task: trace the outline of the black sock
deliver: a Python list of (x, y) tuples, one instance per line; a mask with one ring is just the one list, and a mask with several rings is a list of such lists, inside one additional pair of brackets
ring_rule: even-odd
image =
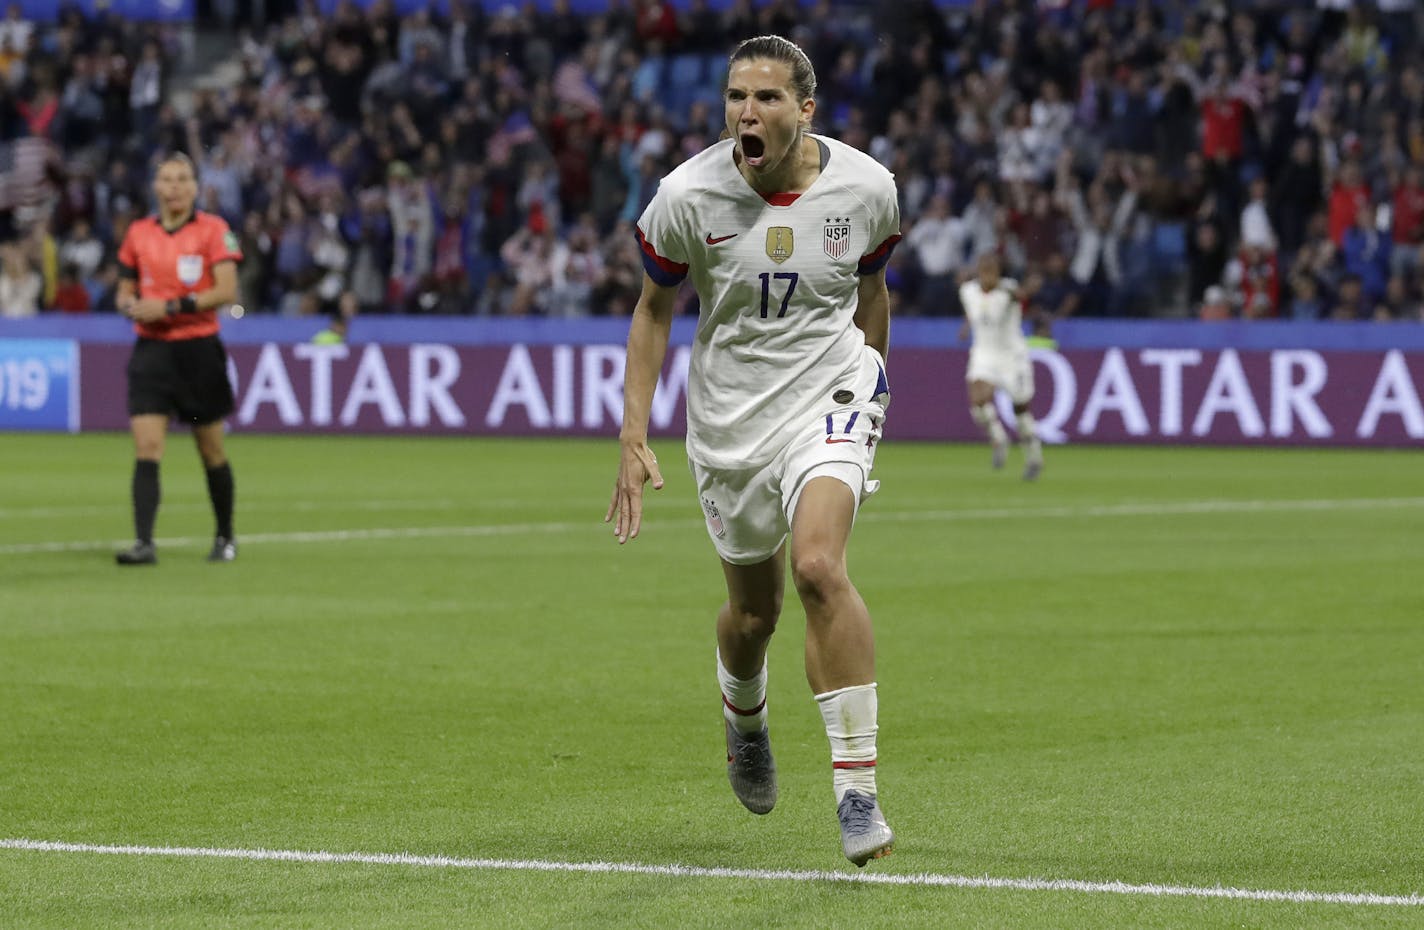
[(225, 462), (223, 465), (206, 469), (207, 486), (217, 524), (216, 535), (232, 540), (233, 536), (234, 479), (230, 464)]
[(135, 461), (131, 489), (135, 534), (135, 538), (140, 542), (151, 543), (153, 539), (153, 531), (160, 499), (159, 461), (139, 459)]

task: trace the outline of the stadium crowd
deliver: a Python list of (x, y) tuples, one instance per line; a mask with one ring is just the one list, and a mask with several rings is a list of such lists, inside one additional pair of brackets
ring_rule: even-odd
[(26, 23), (12, 7), (0, 29), (0, 316), (113, 309), (114, 245), (150, 201), (147, 183), (156, 155), (174, 149), (191, 152), (200, 167), (200, 207), (225, 217), (242, 239), (241, 291), (249, 309), (289, 313), (628, 314), (643, 276), (632, 226), (668, 169), (717, 139), (723, 122), (719, 90), (728, 50), (742, 37), (771, 32), (794, 37), (811, 55), (820, 81), (816, 127), (867, 151), (897, 174), (905, 238), (888, 272), (897, 314), (957, 315), (957, 286), (980, 254), (999, 252), (1008, 273), (1024, 282), (1031, 314), (1047, 320), (1071, 316), (1424, 320), (1424, 72), (1419, 63), (1421, 16), (1412, 0), (1198, 3), (1181, 0), (1000, 0), (942, 9), (925, 0), (735, 2), (724, 12), (694, 0), (681, 11), (663, 0), (612, 0), (602, 15), (468, 4), (398, 18), (389, 0), (343, 4), (328, 18), (314, 7), (240, 40), (241, 74), (227, 87), (195, 91), (190, 112), (178, 112), (167, 86), (182, 43), (163, 29), (65, 11), (56, 24)]

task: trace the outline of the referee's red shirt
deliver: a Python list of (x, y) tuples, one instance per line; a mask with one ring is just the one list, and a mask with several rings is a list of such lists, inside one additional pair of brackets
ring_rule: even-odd
[[(137, 281), (139, 297), (171, 300), (210, 289), (214, 283), (212, 268), (221, 261), (241, 261), (242, 256), (236, 236), (222, 217), (195, 210), (191, 217), (174, 231), (165, 230), (157, 216), (144, 217), (131, 224), (119, 249), (118, 258), (123, 274)], [(216, 309), (170, 316), (151, 323), (135, 323), (135, 333), (146, 338), (164, 340), (191, 339), (215, 334), (220, 329)]]

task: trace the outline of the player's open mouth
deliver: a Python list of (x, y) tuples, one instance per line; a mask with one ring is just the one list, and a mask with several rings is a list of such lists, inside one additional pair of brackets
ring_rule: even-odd
[(751, 133), (745, 133), (740, 136), (740, 144), (743, 156), (747, 164), (754, 167), (759, 167), (763, 162), (765, 151), (765, 141)]

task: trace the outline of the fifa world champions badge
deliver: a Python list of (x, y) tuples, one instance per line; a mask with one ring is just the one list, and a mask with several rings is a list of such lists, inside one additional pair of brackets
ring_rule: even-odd
[(851, 230), (850, 217), (835, 217), (826, 219), (823, 234), (823, 246), (825, 254), (836, 261), (843, 258), (849, 250)]
[(771, 227), (767, 229), (766, 246), (766, 255), (779, 265), (790, 258), (794, 250), (794, 230), (789, 227)]

